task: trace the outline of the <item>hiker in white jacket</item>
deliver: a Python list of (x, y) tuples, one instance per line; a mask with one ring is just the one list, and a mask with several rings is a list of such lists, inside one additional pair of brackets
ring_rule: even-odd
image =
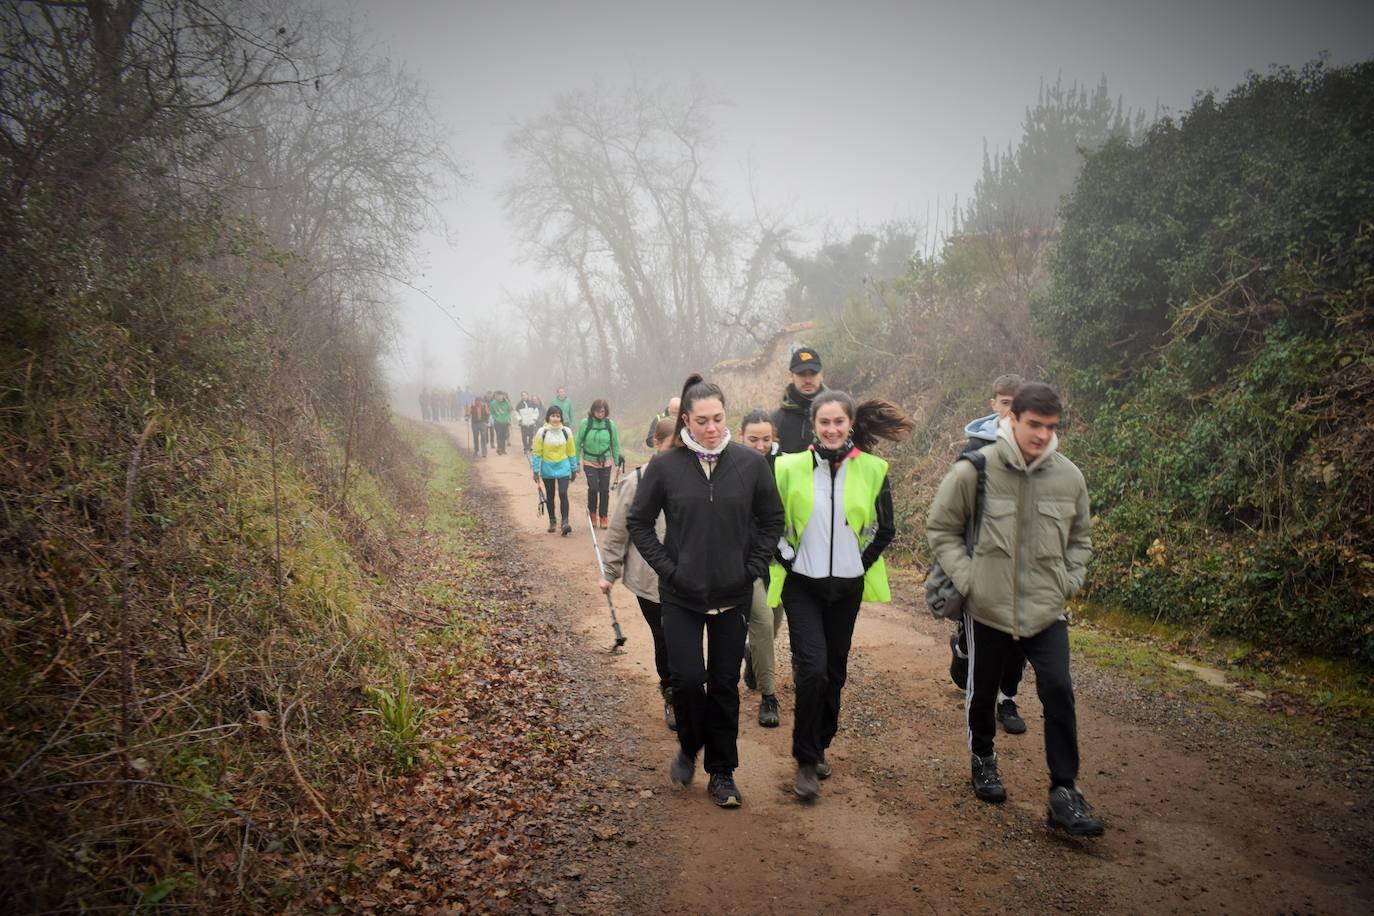
[(522, 450), (527, 455), (531, 452), (533, 438), (538, 427), (541, 410), (538, 405), (530, 396), (527, 391), (522, 391), (518, 402), (515, 407), (515, 415), (519, 424), (522, 441)]

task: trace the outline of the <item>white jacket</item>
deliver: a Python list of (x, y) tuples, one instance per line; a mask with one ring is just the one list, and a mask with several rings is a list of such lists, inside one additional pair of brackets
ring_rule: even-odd
[[(801, 536), (792, 565), (792, 572), (817, 579), (832, 578), (861, 578), (865, 572), (857, 533), (851, 529), (844, 513), (844, 487), (849, 461), (844, 461), (832, 479), (828, 461), (813, 452), (815, 464), (813, 472), (814, 500), (812, 513)], [(784, 539), (779, 543), (785, 557), (793, 550)]]

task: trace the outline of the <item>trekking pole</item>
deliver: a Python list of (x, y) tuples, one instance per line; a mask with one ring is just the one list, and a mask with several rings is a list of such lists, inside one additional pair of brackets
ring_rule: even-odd
[(543, 486), (537, 481), (535, 483), (538, 499), (537, 515), (542, 518), (545, 514), (546, 504), (546, 499)]
[[(613, 601), (608, 592), (605, 596), (609, 607), (613, 629), (616, 641), (610, 651), (614, 653), (626, 643), (626, 638), (623, 634), (618, 621)], [(602, 578), (606, 578), (606, 573), (600, 550), (596, 532), (596, 527), (589, 515), (588, 522), (599, 570)]]

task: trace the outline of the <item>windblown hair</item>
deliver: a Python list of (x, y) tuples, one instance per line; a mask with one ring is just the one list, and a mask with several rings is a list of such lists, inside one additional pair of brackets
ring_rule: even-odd
[[(760, 408), (755, 408), (744, 415), (740, 424), (740, 430), (742, 434), (747, 427), (756, 423), (766, 423), (773, 427), (772, 415), (767, 411)], [(776, 435), (776, 427), (774, 431)]]
[(852, 427), (851, 436), (855, 446), (864, 451), (870, 451), (881, 440), (896, 442), (906, 439), (914, 427), (913, 421), (896, 403), (883, 399), (870, 399), (858, 404), (847, 392), (831, 389), (826, 389), (817, 394), (811, 404), (811, 420), (814, 428), (816, 414), (820, 407), (830, 403), (839, 403), (851, 421)]
[(588, 420), (595, 419), (595, 412), (599, 409), (605, 409), (607, 420), (610, 416), (609, 404), (605, 398), (598, 398), (592, 402), (587, 415)]
[(1038, 382), (1027, 382), (1016, 389), (1011, 408), (1011, 412), (1019, 418), (1026, 410), (1048, 417), (1062, 416), (1063, 410), (1062, 400), (1051, 386)]
[(722, 389), (714, 383), (706, 382), (699, 373), (694, 373), (686, 379), (680, 398), (680, 405), (674, 428), (675, 446), (685, 446), (681, 441), (681, 432), (686, 424), (685, 418), (691, 411), (696, 401), (711, 398), (720, 399), (723, 408), (726, 402)]

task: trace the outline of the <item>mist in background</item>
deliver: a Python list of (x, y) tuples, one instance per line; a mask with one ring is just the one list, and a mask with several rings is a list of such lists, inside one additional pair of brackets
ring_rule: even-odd
[(1250, 72), (1303, 64), (1325, 54), (1333, 64), (1355, 62), (1374, 53), (1374, 5), (1343, 2), (1096, 2), (852, 2), (665, 3), (612, 0), (489, 3), (402, 0), (356, 6), (356, 15), (395, 58), (431, 87), (433, 109), (451, 133), (452, 150), (467, 176), (451, 199), (439, 203), (449, 232), (423, 236), (425, 272), (413, 289), (399, 288), (401, 334), (389, 370), (397, 385), (522, 385), (517, 379), (469, 379), (463, 356), (465, 336), (494, 315), (513, 338), (523, 335), (522, 320), (510, 303), (540, 285), (539, 269), (521, 259), (521, 245), (501, 206), (501, 193), (514, 176), (505, 141), (514, 127), (551, 109), (556, 95), (578, 89), (701, 85), (729, 103), (715, 112), (716, 134), (708, 169), (726, 206), (744, 216), (760, 206), (788, 221), (795, 250), (894, 221), (923, 232), (918, 247), (936, 252), (956, 201), (966, 201), (982, 168), (984, 150), (1016, 144), (1026, 110), (1046, 82), (1094, 86), (1105, 76), (1113, 96), (1150, 118), (1179, 115), (1201, 91), (1227, 92)]

